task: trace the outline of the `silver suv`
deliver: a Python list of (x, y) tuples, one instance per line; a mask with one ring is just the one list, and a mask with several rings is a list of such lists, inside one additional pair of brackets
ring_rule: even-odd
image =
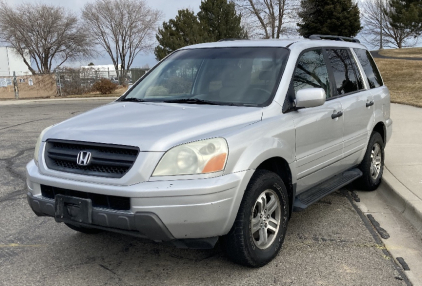
[(383, 171), (384, 148), (392, 133), (392, 121), (390, 117), (390, 95), (370, 54), (357, 40), (340, 37), (313, 36), (302, 40), (239, 40), (201, 44), (180, 49), (158, 64), (116, 101), (52, 126), (42, 132), (36, 146), (34, 159), (27, 166), (28, 202), (38, 216), (50, 216), (77, 231), (89, 233), (105, 230), (161, 241), (172, 241), (177, 247), (198, 248), (213, 248), (219, 238), (228, 257), (238, 263), (253, 267), (263, 266), (274, 258), (281, 248), (292, 211), (303, 210), (323, 197), (356, 180), (359, 189), (374, 190), (379, 186)]

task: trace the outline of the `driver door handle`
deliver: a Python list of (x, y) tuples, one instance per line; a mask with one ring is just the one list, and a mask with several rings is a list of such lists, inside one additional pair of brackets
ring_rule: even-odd
[(366, 107), (369, 107), (374, 105), (374, 101), (370, 101), (366, 103)]
[(338, 118), (342, 116), (343, 116), (343, 112), (341, 111), (338, 112), (333, 114), (332, 114), (331, 118), (334, 119)]

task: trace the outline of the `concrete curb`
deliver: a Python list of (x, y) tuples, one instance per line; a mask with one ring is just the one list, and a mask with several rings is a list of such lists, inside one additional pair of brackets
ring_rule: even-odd
[(65, 101), (73, 101), (94, 100), (110, 100), (110, 102), (117, 99), (119, 97), (84, 97), (80, 98), (67, 98), (39, 99), (33, 99), (13, 100), (0, 101), (0, 106), (3, 105), (16, 105), (29, 103), (38, 102), (44, 102)]
[(418, 232), (422, 234), (422, 200), (413, 193), (405, 186), (386, 168), (384, 168), (383, 177), (380, 189), (383, 190), (380, 192), (390, 205), (397, 209), (415, 228)]

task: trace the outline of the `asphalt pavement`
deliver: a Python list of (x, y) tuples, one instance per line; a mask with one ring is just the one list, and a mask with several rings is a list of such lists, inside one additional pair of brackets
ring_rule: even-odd
[(0, 285), (411, 285), (402, 268), (390, 254), (371, 223), (351, 198), (350, 186), (338, 191), (302, 212), (293, 214), (282, 251), (273, 262), (259, 269), (250, 269), (232, 263), (224, 255), (219, 246), (212, 250), (192, 250), (178, 249), (168, 244), (159, 243), (118, 234), (104, 232), (96, 235), (86, 235), (74, 232), (63, 224), (57, 224), (52, 218), (36, 217), (26, 202), (25, 166), (33, 157), (34, 146), (41, 129), (111, 101), (98, 100), (43, 101), (0, 105)]

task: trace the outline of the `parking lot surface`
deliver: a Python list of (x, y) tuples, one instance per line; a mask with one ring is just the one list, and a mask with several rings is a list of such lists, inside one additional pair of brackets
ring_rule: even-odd
[(212, 250), (194, 250), (178, 249), (170, 245), (107, 232), (94, 235), (86, 235), (75, 232), (62, 224), (58, 224), (51, 218), (37, 217), (28, 206), (26, 199), (25, 166), (32, 158), (36, 140), (42, 129), (83, 112), (109, 102), (109, 100), (61, 101), (38, 102), (0, 106), (0, 285), (410, 285), (406, 277), (386, 250), (365, 219), (349, 198), (348, 188), (338, 191), (302, 212), (293, 214), (282, 250), (276, 259), (266, 266), (259, 269), (249, 269), (232, 263), (224, 255), (219, 246)]

